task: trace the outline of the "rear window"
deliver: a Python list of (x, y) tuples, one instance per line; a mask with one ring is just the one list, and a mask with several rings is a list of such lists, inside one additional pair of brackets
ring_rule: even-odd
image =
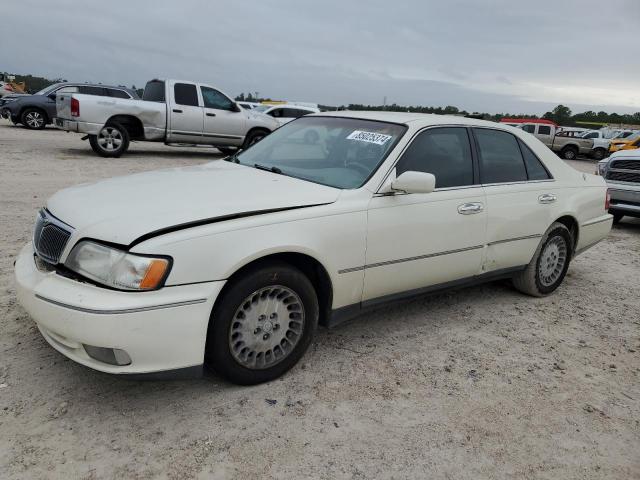
[(162, 81), (155, 80), (157, 81), (151, 81), (146, 84), (143, 94), (143, 100), (163, 103), (166, 101), (165, 96), (165, 83)]
[(193, 84), (179, 83), (174, 84), (174, 95), (175, 103), (179, 105), (192, 106), (198, 106), (198, 98), (196, 86)]
[(120, 90), (112, 89), (107, 89), (110, 96), (116, 98), (129, 99), (130, 95), (124, 91)]

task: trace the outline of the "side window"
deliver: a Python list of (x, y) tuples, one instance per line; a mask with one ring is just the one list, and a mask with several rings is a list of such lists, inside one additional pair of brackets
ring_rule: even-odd
[(207, 109), (208, 108), (233, 111), (234, 109), (232, 101), (220, 92), (212, 88), (208, 87), (202, 86), (201, 91), (203, 97), (204, 105)]
[(128, 99), (132, 97), (126, 92), (121, 90), (111, 89), (107, 89), (108, 92), (111, 97), (117, 98)]
[(67, 87), (63, 87), (59, 89), (55, 92), (55, 94), (70, 93), (75, 93), (79, 91), (77, 86), (69, 86)]
[(522, 155), (524, 159), (529, 180), (545, 180), (551, 178), (549, 174), (538, 158), (523, 141), (519, 140), (519, 144), (521, 149)]
[(538, 128), (538, 134), (541, 135), (550, 135), (551, 133), (551, 127), (547, 125), (539, 125)]
[(280, 108), (278, 108), (269, 112), (268, 115), (269, 115), (276, 118), (284, 117), (284, 109)]
[(594, 138), (598, 138), (598, 134), (597, 132), (593, 132), (584, 136), (583, 138), (589, 139)]
[(174, 91), (175, 103), (180, 105), (191, 106), (198, 106), (198, 99), (196, 86), (194, 84), (176, 83), (174, 86)]
[(416, 171), (430, 173), (436, 177), (436, 188), (443, 188), (470, 185), (474, 184), (473, 177), (473, 164), (468, 134), (465, 128), (448, 127), (450, 128), (433, 128), (420, 133), (409, 146), (396, 165), (396, 175), (409, 171)]
[(79, 92), (79, 93), (83, 94), (99, 96), (106, 96), (105, 88), (101, 87), (89, 86), (81, 86), (78, 88)]
[(532, 134), (535, 133), (535, 125), (527, 124), (525, 125), (523, 125), (522, 129), (527, 132)]
[(474, 132), (477, 142), (480, 164), (480, 177), (483, 184), (525, 181), (527, 180), (527, 175), (522, 155), (515, 136), (509, 133), (501, 131), (489, 129), (474, 128)]

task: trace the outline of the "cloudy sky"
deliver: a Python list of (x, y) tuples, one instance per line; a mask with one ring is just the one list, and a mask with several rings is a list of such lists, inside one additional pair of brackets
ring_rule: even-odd
[(231, 95), (251, 91), (273, 98), (314, 102), (333, 105), (353, 103), (381, 104), (385, 96), (388, 103), (441, 106), (454, 105), (468, 111), (542, 113), (561, 102), (576, 111), (592, 109), (623, 113), (640, 111), (640, 64), (635, 57), (640, 37), (640, 0), (566, 0), (523, 2), (512, 0), (417, 0), (411, 1), (349, 0), (172, 0), (110, 0), (106, 2), (83, 0), (23, 0), (0, 12), (0, 70), (85, 81), (143, 86), (152, 77), (191, 79), (211, 83)]

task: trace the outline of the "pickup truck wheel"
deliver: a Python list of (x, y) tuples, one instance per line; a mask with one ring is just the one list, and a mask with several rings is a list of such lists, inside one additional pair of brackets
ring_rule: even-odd
[(226, 287), (222, 297), (216, 304), (211, 315), (206, 344), (205, 365), (230, 381), (242, 385), (251, 385), (273, 380), (292, 368), (304, 354), (311, 342), (317, 327), (319, 312), (317, 295), (309, 279), (299, 270), (285, 263), (274, 262), (255, 269), (230, 282)]
[(602, 160), (606, 155), (606, 150), (603, 148), (596, 148), (593, 152), (592, 157), (596, 160)]
[(622, 219), (624, 216), (623, 214), (619, 213), (608, 212), (611, 213), (613, 216), (613, 222), (614, 224), (618, 224)]
[(246, 149), (262, 140), (264, 138), (270, 133), (264, 130), (252, 130), (246, 137), (242, 149)]
[(28, 129), (37, 130), (44, 129), (48, 121), (45, 113), (38, 109), (31, 108), (27, 108), (22, 112), (21, 117), (20, 116), (22, 125)]
[(565, 147), (561, 152), (561, 155), (563, 159), (570, 160), (574, 160), (577, 158), (578, 152), (576, 148), (571, 146), (567, 146), (569, 147)]
[(121, 125), (117, 123), (111, 123), (104, 126), (97, 135), (89, 135), (90, 144), (95, 153), (104, 157), (119, 157), (128, 149), (130, 141), (129, 135), (126, 129)]
[(529, 295), (539, 297), (548, 295), (557, 289), (564, 279), (571, 260), (573, 240), (569, 230), (565, 225), (556, 222), (552, 224), (543, 237), (531, 261), (525, 270), (515, 275), (512, 280), (514, 287), (518, 290)]

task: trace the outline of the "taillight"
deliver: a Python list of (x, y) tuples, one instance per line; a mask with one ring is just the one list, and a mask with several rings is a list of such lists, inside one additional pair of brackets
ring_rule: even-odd
[(608, 211), (610, 207), (610, 202), (611, 198), (609, 189), (607, 189), (605, 199), (605, 211)]
[(70, 105), (71, 112), (71, 116), (76, 117), (80, 116), (80, 106), (79, 101), (75, 98), (71, 98), (71, 107)]
[(13, 91), (13, 87), (9, 84), (5, 84), (3, 88), (8, 91)]

